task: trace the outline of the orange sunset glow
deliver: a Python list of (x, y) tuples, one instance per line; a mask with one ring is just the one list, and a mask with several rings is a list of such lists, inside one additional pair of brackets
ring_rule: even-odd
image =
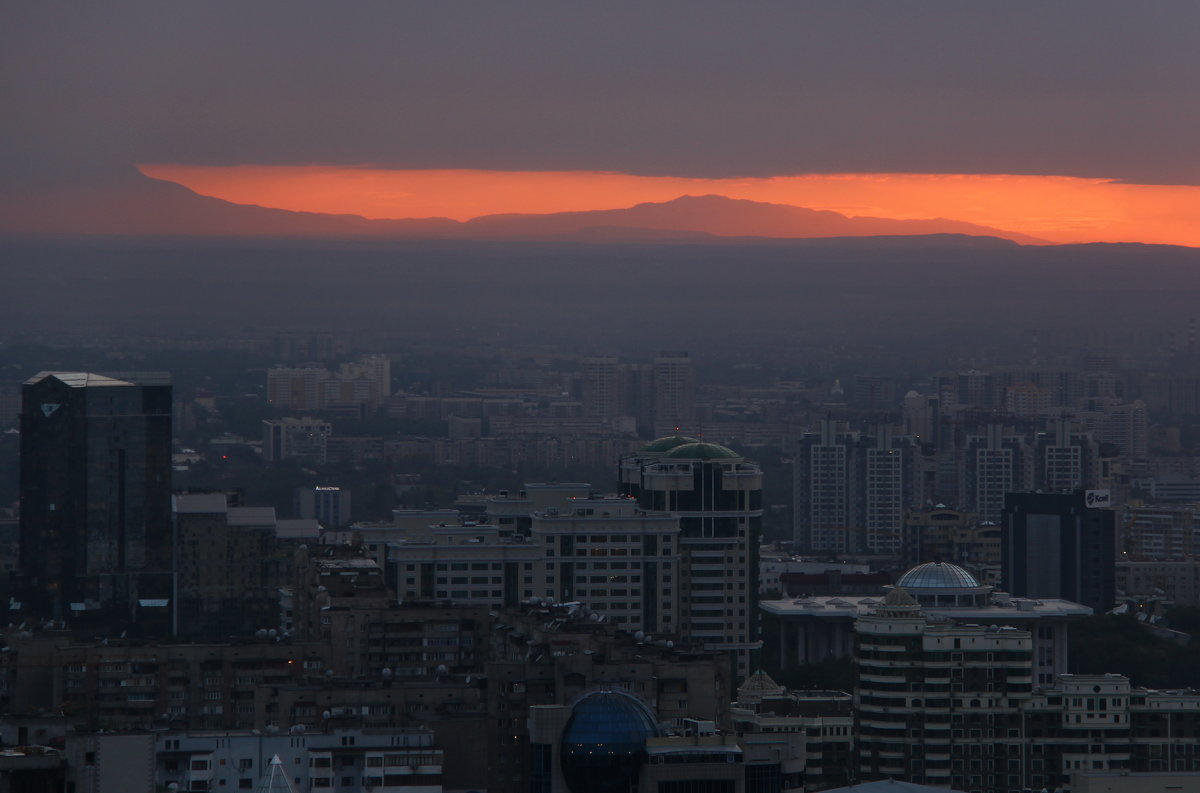
[(1097, 242), (1138, 242), (1200, 246), (1200, 186), (1127, 184), (1111, 180), (1059, 176), (942, 174), (815, 174), (758, 178), (700, 179), (583, 171), (406, 170), (315, 165), (297, 166), (200, 166), (147, 163), (138, 167), (149, 177), (179, 183), (200, 194), (233, 202), (297, 211), (356, 215), (377, 219), (443, 217), (461, 220), (497, 213), (544, 213), (621, 208), (644, 202), (668, 201), (682, 195), (720, 194), (727, 197), (837, 211), (846, 215), (902, 219), (949, 218), (1021, 233), (1056, 243)]

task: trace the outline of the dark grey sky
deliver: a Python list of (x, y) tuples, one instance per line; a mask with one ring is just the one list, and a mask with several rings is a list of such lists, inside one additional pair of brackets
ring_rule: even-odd
[(40, 173), (77, 174), (131, 162), (376, 164), (400, 167), (459, 167), (513, 169), (605, 169), (647, 174), (726, 176), (845, 171), (1002, 172), (1111, 176), (1135, 181), (1200, 183), (1200, 3), (1081, 0), (1062, 2), (854, 2), (579, 1), (527, 2), (331, 2), (327, 0), (56, 3), (7, 3), (0, 27), (0, 150), (7, 180)]

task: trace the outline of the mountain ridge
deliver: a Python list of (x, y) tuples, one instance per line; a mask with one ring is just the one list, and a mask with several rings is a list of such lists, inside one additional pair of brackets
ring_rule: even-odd
[(799, 206), (730, 198), (722, 195), (707, 194), (698, 196), (685, 195), (663, 202), (644, 202), (625, 209), (595, 210), (542, 214), (502, 214), (479, 216), (463, 223), (470, 229), (487, 229), (501, 236), (519, 236), (522, 232), (543, 235), (551, 233), (578, 232), (586, 228), (609, 227), (701, 232), (717, 237), (760, 237), (785, 239), (868, 236), (912, 236), (932, 234), (962, 234), (998, 237), (1022, 244), (1049, 244), (1044, 240), (1018, 233), (963, 221), (941, 218), (905, 220), (846, 215), (830, 210), (818, 210)]
[(1049, 244), (1032, 236), (946, 218), (904, 220), (844, 215), (839, 212), (714, 195), (684, 195), (664, 202), (644, 202), (625, 208), (549, 213), (504, 213), (484, 215), (462, 221), (445, 218), (370, 219), (356, 215), (303, 212), (231, 202), (197, 193), (177, 183), (153, 179), (136, 172), (106, 188), (25, 196), (0, 197), (0, 234), (64, 234), (146, 236), (311, 237), (374, 239), (455, 239), (498, 240), (575, 239), (596, 242), (716, 242), (732, 238), (798, 239), (890, 236), (959, 235), (994, 237), (1020, 244)]

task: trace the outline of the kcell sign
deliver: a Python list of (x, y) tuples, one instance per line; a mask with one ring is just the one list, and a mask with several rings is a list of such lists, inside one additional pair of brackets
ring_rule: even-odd
[(1088, 490), (1085, 494), (1085, 501), (1087, 507), (1094, 508), (1102, 508), (1111, 506), (1111, 495), (1109, 490)]

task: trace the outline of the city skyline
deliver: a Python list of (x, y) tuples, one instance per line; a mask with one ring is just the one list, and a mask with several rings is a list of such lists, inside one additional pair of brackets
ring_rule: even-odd
[(1199, 4), (1072, 0), (824, 0), (382, 3), (117, 0), (99, 5), (14, 5), (0, 39), (0, 499), (0, 789), (25, 793), (277, 790), (343, 793), (1029, 793), (1129, 793), (1200, 786), (1200, 219)]

